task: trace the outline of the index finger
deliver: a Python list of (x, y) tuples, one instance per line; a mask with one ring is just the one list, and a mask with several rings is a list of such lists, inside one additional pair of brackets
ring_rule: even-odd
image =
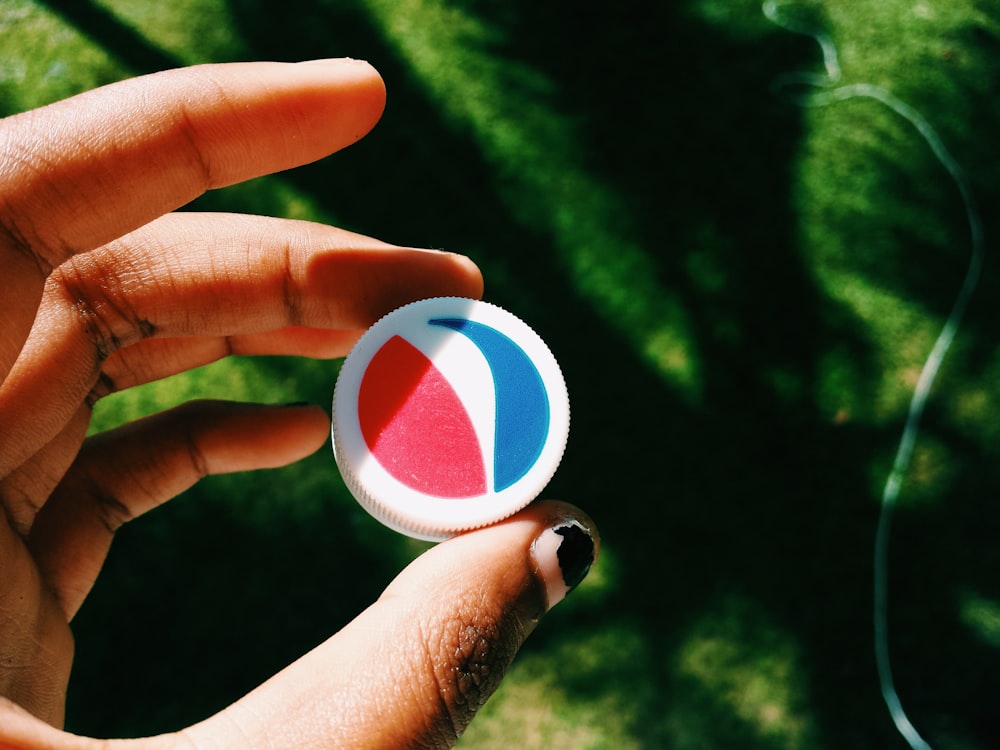
[(382, 114), (385, 88), (377, 72), (366, 62), (342, 59), (294, 63), (241, 63), (206, 65), (168, 71), (112, 84), (3, 121), (0, 142), (6, 154), (0, 176), (0, 240), (12, 250), (36, 255), (43, 271), (55, 267), (71, 255), (100, 246), (193, 199), (206, 190), (311, 162), (353, 143), (367, 133)]

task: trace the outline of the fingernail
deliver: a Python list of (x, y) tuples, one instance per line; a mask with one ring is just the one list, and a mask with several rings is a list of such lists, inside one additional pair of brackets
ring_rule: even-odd
[(353, 74), (357, 76), (356, 80), (370, 80), (374, 78), (382, 79), (373, 66), (365, 60), (344, 57), (340, 58), (313, 59), (298, 62), (297, 65), (307, 68), (325, 69), (329, 72), (335, 74), (346, 82)]
[(569, 520), (546, 529), (532, 544), (531, 553), (546, 590), (548, 610), (557, 604), (585, 578), (594, 561), (596, 548), (591, 531), (575, 520)]
[(299, 62), (300, 65), (319, 66), (338, 67), (349, 66), (358, 64), (365, 65), (370, 65), (365, 61), (347, 57), (341, 57), (339, 58), (324, 58), (305, 60)]

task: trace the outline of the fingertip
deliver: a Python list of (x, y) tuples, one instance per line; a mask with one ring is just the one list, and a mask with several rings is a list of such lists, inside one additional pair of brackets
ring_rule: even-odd
[(292, 448), (289, 463), (314, 452), (324, 445), (329, 437), (330, 423), (330, 417), (322, 406), (304, 401), (285, 404), (280, 407), (280, 417), (287, 426), (289, 441), (296, 443), (296, 447)]
[(596, 525), (589, 515), (576, 506), (565, 502), (548, 500), (535, 503), (513, 517), (507, 523), (525, 520), (535, 523), (536, 532), (530, 544), (529, 551), (532, 570), (540, 587), (545, 593), (545, 612), (551, 610), (582, 582), (599, 556), (600, 538)]
[(458, 254), (453, 254), (453, 258), (456, 265), (464, 275), (465, 281), (468, 286), (469, 293), (464, 295), (472, 298), (479, 299), (483, 296), (484, 288), (484, 278), (481, 270), (475, 262), (467, 256)]
[(225, 473), (285, 466), (312, 454), (326, 443), (329, 432), (329, 419), (323, 407), (308, 403), (297, 403), (269, 406), (220, 402), (193, 402), (190, 407), (197, 410), (192, 427), (199, 448), (205, 459), (210, 474)]
[[(465, 256), (453, 253), (419, 248), (379, 245), (374, 243), (367, 247), (357, 247), (313, 255), (308, 264), (307, 277), (303, 285), (308, 298), (324, 300), (334, 309), (337, 322), (346, 328), (365, 329), (391, 311), (418, 300), (435, 297), (481, 297), (483, 288), (482, 274), (474, 262)], [(351, 289), (352, 295), (333, 294), (330, 290)]]
[(420, 264), (425, 260), (429, 260), (428, 268), (433, 270), (435, 284), (441, 288), (434, 291), (433, 295), (421, 295), (425, 296), (458, 296), (476, 299), (482, 298), (484, 287), (484, 278), (481, 270), (472, 258), (462, 253), (434, 249), (406, 248), (406, 250), (417, 253), (421, 259)]
[(458, 295), (477, 299), (481, 298), (484, 290), (484, 281), (482, 272), (478, 265), (468, 256), (461, 253), (445, 251), (434, 251), (445, 258), (450, 267), (449, 273), (441, 275), (447, 276), (456, 287)]
[[(426, 580), (440, 580), (448, 569), (458, 571), (459, 577), (468, 579), (483, 592), (483, 601), (490, 600), (503, 609), (516, 603), (505, 599), (518, 598), (517, 608), (530, 619), (535, 620), (558, 604), (584, 580), (599, 556), (600, 536), (594, 520), (581, 509), (567, 502), (548, 500), (537, 502), (499, 523), (465, 532), (443, 542), (424, 555), (428, 559), (411, 566), (416, 570), (425, 570)], [(535, 586), (526, 586), (527, 580), (516, 581), (518, 570), (526, 579), (533, 578)], [(441, 562), (430, 564), (432, 558), (438, 558)], [(399, 580), (407, 580), (405, 571)], [(386, 592), (393, 592), (394, 583)], [(411, 579), (406, 585), (414, 585)]]
[(358, 107), (360, 117), (358, 121), (359, 131), (355, 138), (360, 139), (378, 122), (385, 109), (387, 93), (384, 80), (376, 68), (367, 61), (351, 58), (328, 58), (304, 61), (296, 64), (301, 68), (318, 71), (330, 76), (330, 80), (336, 82), (337, 87), (342, 91), (350, 89), (354, 92), (362, 106)]

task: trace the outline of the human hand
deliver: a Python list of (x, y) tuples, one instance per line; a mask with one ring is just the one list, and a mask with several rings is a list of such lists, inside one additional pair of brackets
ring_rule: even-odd
[[(0, 122), (0, 255), (6, 287), (0, 327), (0, 688), (0, 748), (91, 748), (105, 745), (60, 731), (73, 648), (69, 622), (88, 595), (117, 527), (176, 495), (206, 474), (279, 466), (311, 453), (327, 441), (329, 425), (321, 407), (194, 402), (87, 439), (92, 404), (105, 395), (235, 354), (344, 355), (362, 330), (393, 308), (424, 296), (481, 294), (480, 272), (467, 259), (446, 253), (400, 248), (326, 226), (259, 217), (171, 212), (203, 191), (316, 160), (355, 141), (375, 125), (384, 105), (384, 87), (376, 72), (364, 62), (335, 60), (296, 64), (261, 63), (203, 66), (126, 81)], [(374, 747), (449, 746), (493, 690), (536, 620), (584, 576), (597, 551), (594, 525), (572, 506), (541, 502), (504, 523), (441, 543), (410, 565), (374, 605), (332, 638), (220, 714), (174, 734), (124, 742), (137, 748)]]

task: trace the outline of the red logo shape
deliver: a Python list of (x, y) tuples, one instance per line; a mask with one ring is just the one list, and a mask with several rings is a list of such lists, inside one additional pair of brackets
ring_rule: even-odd
[(373, 456), (398, 481), (416, 490), (439, 497), (458, 498), (478, 496), (486, 492), (486, 472), (481, 448), (469, 415), (451, 385), (427, 357), (402, 337), (395, 335), (387, 341), (372, 358), (365, 372), (358, 392), (358, 416), (363, 437)]

